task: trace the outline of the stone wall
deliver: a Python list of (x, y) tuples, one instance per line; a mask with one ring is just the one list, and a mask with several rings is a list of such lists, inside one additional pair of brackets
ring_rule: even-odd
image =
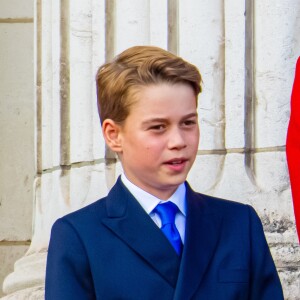
[[(4, 299), (42, 299), (46, 256), (51, 226), (58, 217), (90, 203), (106, 194), (121, 170), (120, 165), (104, 145), (97, 115), (94, 76), (98, 66), (129, 46), (140, 44), (152, 44), (171, 50), (197, 65), (202, 73), (204, 81), (204, 90), (199, 99), (199, 112), (201, 131), (201, 140), (197, 158), (189, 177), (190, 184), (198, 191), (250, 204), (254, 206), (263, 221), (265, 232), (283, 284), (286, 299), (300, 299), (300, 251), (296, 235), (285, 152), (285, 139), (289, 113), (289, 104), (296, 59), (300, 54), (300, 4), (298, 0), (251, 1), (219, 0), (212, 1), (140, 0), (122, 1), (116, 0), (56, 1), (36, 0), (34, 14), (35, 33), (34, 82), (35, 89), (34, 102), (26, 107), (34, 120), (25, 138), (32, 143), (7, 150), (12, 157), (12, 165), (7, 165), (8, 172), (19, 167), (17, 152), (22, 148), (22, 154), (35, 153), (25, 160), (32, 163), (21, 169), (35, 174), (28, 177), (29, 198), (34, 199), (34, 208), (29, 200), (22, 208), (34, 213), (33, 223), (34, 231), (28, 252), (16, 264), (13, 272), (5, 280), (4, 289), (8, 296)], [(9, 202), (16, 217), (20, 198), (9, 196)], [(1, 207), (0, 211), (14, 227), (18, 224), (16, 220), (8, 217), (11, 211)], [(15, 241), (8, 229), (1, 224), (0, 232)], [(6, 184), (8, 191), (23, 193), (19, 185), (15, 188)], [(12, 98), (19, 106), (25, 99), (12, 94)], [(9, 182), (17, 176), (11, 173), (1, 174)], [(24, 220), (18, 218), (21, 224), (32, 221), (29, 213)], [(5, 143), (15, 147), (16, 137)], [(15, 1), (0, 1), (0, 6), (9, 3), (16, 5)], [(15, 91), (13, 86), (5, 85), (9, 92)], [(5, 122), (14, 125), (14, 119), (10, 118)], [(15, 230), (19, 235), (26, 226)], [(33, 101), (29, 94), (26, 101)]]
[(34, 127), (35, 111), (33, 78), (34, 74), (33, 53), (33, 0), (20, 1), (0, 0), (0, 7), (0, 134), (0, 237), (0, 298), (2, 294), (2, 284), (5, 276), (13, 271), (14, 262), (24, 255), (30, 244), (32, 233), (33, 191), (33, 184), (35, 176), (35, 158)]

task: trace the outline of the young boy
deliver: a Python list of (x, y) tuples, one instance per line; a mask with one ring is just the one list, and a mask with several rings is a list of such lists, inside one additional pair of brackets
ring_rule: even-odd
[(106, 143), (119, 156), (124, 172), (106, 197), (88, 206), (57, 220), (52, 229), (48, 255), (46, 278), (46, 300), (84, 299), (179, 300), (199, 299), (210, 300), (282, 300), (283, 296), (279, 279), (258, 216), (250, 206), (215, 198), (194, 192), (185, 180), (197, 154), (199, 135), (197, 111), (197, 98), (201, 88), (201, 77), (197, 68), (179, 57), (157, 47), (137, 46), (124, 51), (111, 62), (101, 67), (97, 74), (97, 90), (99, 113)]

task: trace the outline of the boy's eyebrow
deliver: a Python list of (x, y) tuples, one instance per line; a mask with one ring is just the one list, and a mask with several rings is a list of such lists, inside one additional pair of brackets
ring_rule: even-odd
[[(162, 122), (168, 122), (168, 119), (166, 118), (151, 118), (153, 119), (146, 120), (141, 124), (145, 125), (157, 122), (157, 123)], [(198, 115), (197, 112), (193, 112), (193, 113), (188, 114), (182, 117), (181, 120), (190, 118), (195, 117), (199, 116)]]
[(185, 119), (194, 117), (198, 117), (198, 113), (197, 112), (193, 112), (193, 113), (188, 114), (181, 119)]

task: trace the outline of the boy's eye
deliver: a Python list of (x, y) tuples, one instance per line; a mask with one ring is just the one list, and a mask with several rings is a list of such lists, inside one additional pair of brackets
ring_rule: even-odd
[(157, 131), (161, 131), (165, 129), (165, 125), (161, 124), (156, 124), (158, 125), (154, 125), (149, 128), (151, 130)]
[(196, 120), (187, 120), (183, 122), (183, 125), (186, 126), (192, 126), (196, 124)]

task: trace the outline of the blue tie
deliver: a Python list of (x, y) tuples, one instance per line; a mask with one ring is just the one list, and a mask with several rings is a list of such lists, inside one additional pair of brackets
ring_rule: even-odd
[(170, 202), (165, 202), (167, 203), (158, 204), (154, 210), (155, 214), (156, 212), (160, 217), (162, 224), (161, 230), (170, 242), (173, 247), (179, 256), (181, 255), (182, 249), (182, 243), (180, 235), (176, 227), (175, 222), (175, 218), (177, 211), (178, 213), (178, 208), (174, 203)]

